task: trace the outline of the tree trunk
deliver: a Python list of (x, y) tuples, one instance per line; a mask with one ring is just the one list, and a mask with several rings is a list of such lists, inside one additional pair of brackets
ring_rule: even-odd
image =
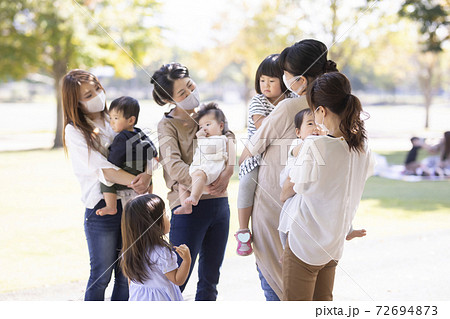
[(437, 62), (437, 54), (431, 52), (427, 52), (424, 57), (424, 62), (421, 69), (421, 76), (419, 76), (419, 82), (424, 97), (425, 111), (425, 128), (427, 129), (429, 128), (430, 108), (432, 103), (433, 95), (433, 84), (434, 72)]

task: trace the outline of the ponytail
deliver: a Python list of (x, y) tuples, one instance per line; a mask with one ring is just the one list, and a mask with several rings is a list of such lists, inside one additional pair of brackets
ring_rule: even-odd
[[(344, 74), (337, 72), (330, 72), (319, 76), (308, 88), (306, 97), (309, 105), (312, 110), (321, 105), (325, 107), (335, 114), (339, 115), (341, 121), (339, 127), (351, 150), (358, 152), (363, 152), (365, 143), (367, 138), (364, 122), (361, 118), (363, 111), (361, 103), (359, 99), (351, 93), (351, 86), (349, 81)], [(328, 67), (333, 68), (333, 61), (329, 60)]]
[(358, 152), (364, 152), (364, 145), (367, 138), (366, 131), (364, 126), (364, 122), (361, 118), (361, 114), (363, 111), (362, 106), (359, 99), (352, 94), (348, 94), (346, 97), (345, 107), (343, 111), (340, 115), (341, 118), (340, 129), (351, 150), (354, 150)]

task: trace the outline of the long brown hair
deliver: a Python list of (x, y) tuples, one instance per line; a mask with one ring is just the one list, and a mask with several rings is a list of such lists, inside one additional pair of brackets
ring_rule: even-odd
[[(82, 132), (89, 149), (93, 149), (100, 152), (100, 145), (99, 136), (93, 133), (95, 128), (87, 121), (86, 116), (80, 107), (81, 106), (80, 99), (80, 89), (81, 83), (87, 83), (92, 82), (104, 91), (105, 91), (96, 76), (86, 71), (78, 69), (74, 69), (67, 73), (62, 80), (62, 99), (64, 123), (64, 128), (69, 124), (71, 124)], [(65, 130), (63, 130), (63, 144), (64, 150), (67, 155), (67, 148), (65, 140)], [(103, 119), (107, 113), (106, 108), (101, 113)]]
[(339, 72), (326, 73), (318, 77), (308, 88), (306, 97), (310, 108), (313, 112), (319, 106), (323, 106), (340, 117), (341, 121), (339, 127), (343, 135), (349, 146), (350, 150), (354, 150), (358, 152), (364, 151), (364, 145), (367, 138), (363, 120), (360, 118), (363, 111), (362, 106), (359, 99), (351, 93), (351, 86), (349, 81), (345, 75)]
[(121, 265), (124, 275), (133, 281), (143, 283), (150, 278), (147, 268), (152, 266), (149, 253), (153, 249), (157, 246), (165, 247), (171, 250), (171, 246), (164, 238), (164, 220), (163, 216), (165, 207), (164, 201), (159, 196), (152, 194), (140, 195), (126, 204), (122, 217), (121, 226), (123, 246), (122, 251)]

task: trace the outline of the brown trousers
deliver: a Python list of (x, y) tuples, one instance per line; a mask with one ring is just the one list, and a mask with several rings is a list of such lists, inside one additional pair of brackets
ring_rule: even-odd
[(294, 300), (299, 301), (329, 301), (333, 300), (333, 291), (335, 272), (338, 261), (332, 260), (324, 265), (318, 266), (308, 265), (295, 256), (293, 252), (289, 249), (288, 241), (286, 241), (286, 246), (283, 254), (282, 261), (283, 298), (283, 300), (290, 301)]

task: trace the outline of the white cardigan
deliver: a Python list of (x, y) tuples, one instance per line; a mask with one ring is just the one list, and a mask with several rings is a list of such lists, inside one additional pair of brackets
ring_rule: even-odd
[(297, 217), (291, 227), (288, 237), (290, 250), (300, 259), (310, 265), (323, 265), (332, 260), (339, 260), (342, 255), (345, 238), (350, 229), (352, 221), (356, 213), (367, 178), (373, 174), (374, 163), (370, 150), (366, 147), (364, 152), (359, 153), (349, 150), (349, 146), (343, 138), (335, 138), (327, 136), (309, 136), (305, 140), (297, 157), (296, 164), (291, 168), (289, 176), (294, 184), (294, 191), (302, 196)]
[(81, 200), (86, 208), (92, 209), (103, 197), (100, 188), (100, 182), (108, 186), (114, 185), (113, 183), (107, 182), (103, 174), (102, 169), (112, 168), (119, 171), (119, 168), (108, 161), (107, 156), (108, 148), (117, 134), (112, 129), (106, 118), (103, 124), (103, 119), (100, 119), (95, 122), (91, 121), (92, 124), (99, 129), (99, 133), (101, 144), (102, 153), (92, 149), (89, 151), (84, 137), (81, 131), (75, 128), (72, 124), (68, 124), (65, 128), (65, 140), (75, 175), (80, 183), (81, 193)]

